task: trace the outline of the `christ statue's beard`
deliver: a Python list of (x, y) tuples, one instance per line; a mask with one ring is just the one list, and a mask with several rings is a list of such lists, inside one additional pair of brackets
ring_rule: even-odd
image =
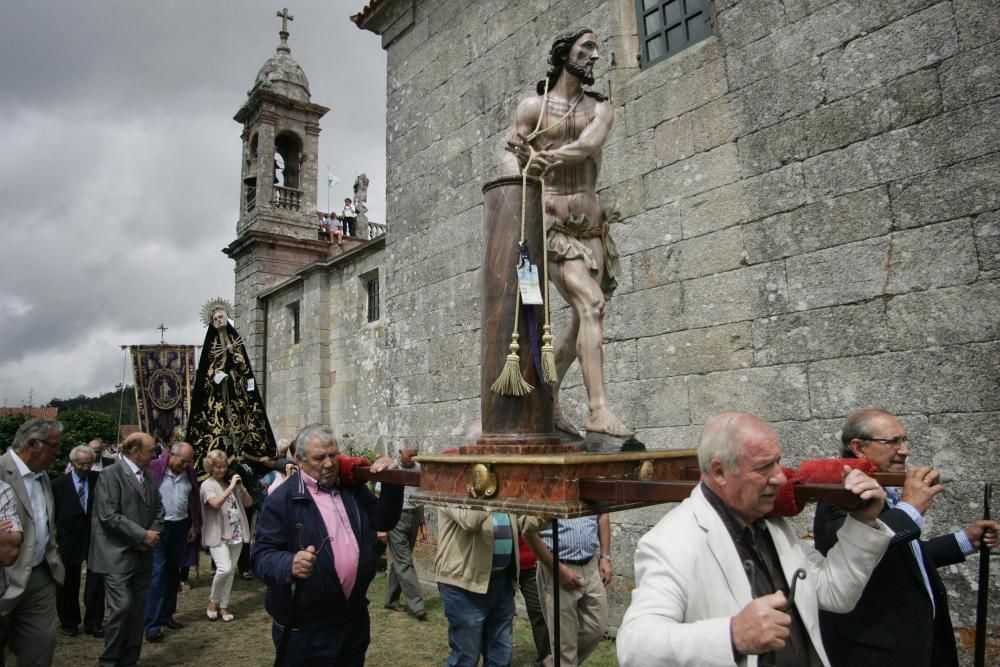
[(570, 74), (576, 77), (585, 85), (592, 85), (595, 80), (592, 71), (580, 64), (574, 61), (567, 61), (564, 66), (564, 69)]

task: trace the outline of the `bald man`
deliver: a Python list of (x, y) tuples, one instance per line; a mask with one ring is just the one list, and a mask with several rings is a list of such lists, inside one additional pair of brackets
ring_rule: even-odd
[(99, 474), (93, 520), (93, 527), (88, 564), (94, 571), (105, 575), (105, 590), (109, 614), (105, 626), (105, 650), (99, 658), (100, 667), (129, 667), (138, 663), (142, 645), (144, 605), (152, 571), (153, 550), (159, 541), (164, 519), (163, 505), (152, 475), (148, 467), (154, 456), (156, 442), (147, 434), (139, 432), (131, 435), (120, 445), (121, 460)]
[(177, 596), (180, 585), (180, 569), (186, 545), (194, 541), (200, 533), (202, 524), (201, 504), (196, 474), (193, 467), (194, 451), (189, 443), (181, 442), (175, 444), (158, 458), (152, 461), (149, 467), (159, 492), (164, 509), (164, 523), (161, 538), (154, 551), (152, 579), (147, 596), (145, 626), (146, 640), (155, 642), (163, 638), (162, 627), (178, 630), (184, 628), (183, 624), (173, 618), (177, 604)]

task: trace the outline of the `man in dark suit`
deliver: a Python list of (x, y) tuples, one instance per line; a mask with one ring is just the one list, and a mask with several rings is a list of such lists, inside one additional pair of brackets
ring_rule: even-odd
[[(305, 427), (296, 438), (295, 461), (300, 471), (290, 477), (268, 497), (258, 521), (251, 559), (254, 574), (269, 586), (264, 605), (272, 620), (272, 639), (278, 648), (292, 614), (293, 604), (297, 604), (294, 631), (289, 630), (289, 641), (282, 665), (323, 665), (362, 667), (370, 638), (370, 623), (366, 593), (375, 573), (373, 530), (390, 530), (399, 518), (403, 497), (403, 487), (383, 483), (380, 497), (376, 499), (364, 484), (340, 485), (339, 447), (331, 427), (316, 424)], [(372, 472), (395, 467), (395, 460), (382, 456), (371, 465)], [(293, 602), (293, 582), (303, 587), (300, 598)]]
[(24, 535), (17, 561), (5, 570), (10, 584), (0, 603), (0, 656), (8, 645), (20, 665), (49, 665), (52, 661), (57, 636), (56, 587), (63, 582), (64, 570), (57, 550), (54, 505), (50, 482), (46, 471), (60, 451), (62, 426), (58, 421), (36, 418), (25, 422), (17, 431), (10, 448), (0, 459), (0, 479), (12, 487), (17, 501), (17, 515)]
[(100, 473), (92, 522), (93, 537), (91, 541), (88, 566), (95, 571), (105, 575), (105, 590), (109, 612), (105, 628), (105, 650), (98, 660), (101, 667), (128, 667), (137, 664), (142, 647), (145, 601), (152, 571), (153, 553), (163, 526), (164, 512), (160, 497), (148, 466), (155, 453), (155, 441), (147, 434), (139, 432), (128, 437), (121, 445), (121, 460)]
[[(868, 459), (880, 472), (906, 472), (906, 480), (901, 492), (895, 488), (887, 489), (887, 502), (879, 518), (895, 532), (889, 548), (875, 570), (862, 596), (853, 611), (843, 614), (820, 612), (822, 637), (833, 667), (864, 667), (870, 665), (906, 665), (910, 667), (957, 667), (958, 661), (955, 639), (948, 609), (946, 591), (936, 568), (963, 561), (965, 556), (978, 549), (983, 540), (992, 547), (996, 545), (998, 524), (994, 521), (976, 521), (963, 531), (926, 540), (920, 538), (924, 517), (935, 496), (943, 490), (938, 471), (925, 467), (906, 468), (906, 460), (910, 453), (907, 431), (895, 416), (882, 409), (866, 409), (850, 414), (842, 429), (843, 457)], [(816, 546), (824, 555), (836, 542), (836, 532), (844, 521), (844, 511), (827, 503), (817, 505), (814, 528)]]
[[(81, 445), (74, 448), (70, 453), (71, 472), (58, 478), (51, 483), (55, 506), (58, 550), (66, 571), (63, 586), (59, 587), (57, 595), (57, 609), (63, 633), (69, 636), (77, 636), (81, 620), (79, 597), (82, 564), (87, 560), (89, 550), (92, 512), (99, 473), (92, 470), (95, 458), (93, 448)], [(85, 609), (84, 628), (86, 633), (103, 638), (104, 592), (103, 576), (88, 569), (84, 594)]]

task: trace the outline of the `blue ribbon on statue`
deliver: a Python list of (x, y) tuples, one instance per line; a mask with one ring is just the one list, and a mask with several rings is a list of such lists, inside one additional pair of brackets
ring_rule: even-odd
[[(536, 313), (536, 306), (522, 303), (521, 304), (522, 311), (528, 331), (529, 341), (533, 362), (533, 369), (539, 385), (543, 387), (550, 398), (553, 398), (551, 387), (542, 374), (541, 350)], [(530, 255), (526, 243), (520, 245), (520, 265), (530, 264)]]

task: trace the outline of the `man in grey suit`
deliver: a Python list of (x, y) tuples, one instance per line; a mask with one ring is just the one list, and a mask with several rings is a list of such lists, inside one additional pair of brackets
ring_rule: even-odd
[(17, 514), (23, 533), (23, 540), (18, 558), (6, 571), (10, 585), (0, 601), (0, 657), (7, 645), (17, 658), (17, 665), (47, 666), (52, 663), (57, 631), (56, 598), (57, 584), (63, 583), (64, 569), (57, 551), (54, 505), (50, 482), (46, 471), (60, 451), (62, 426), (58, 421), (36, 418), (25, 422), (17, 431), (10, 448), (0, 459), (0, 478), (12, 487), (16, 500)]
[(154, 455), (155, 443), (152, 437), (142, 432), (129, 436), (120, 447), (121, 461), (101, 471), (98, 482), (88, 565), (97, 573), (105, 574), (105, 589), (109, 615), (105, 624), (105, 649), (99, 660), (101, 667), (126, 667), (138, 664), (143, 638), (144, 604), (152, 573), (153, 549), (158, 542), (164, 519), (164, 510), (151, 472), (147, 467)]

